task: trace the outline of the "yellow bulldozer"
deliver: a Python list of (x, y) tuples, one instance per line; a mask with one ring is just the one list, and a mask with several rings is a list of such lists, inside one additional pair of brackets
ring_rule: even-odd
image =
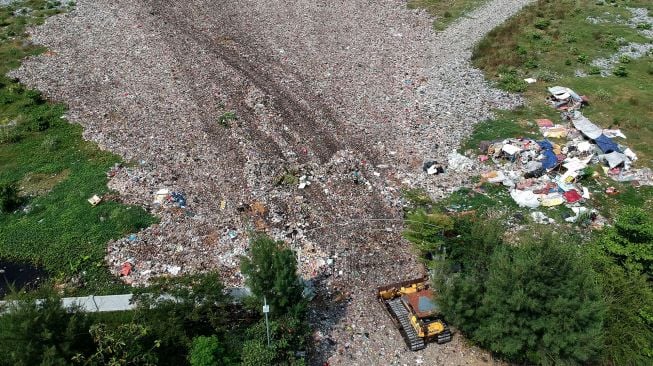
[(404, 338), (410, 350), (415, 351), (424, 349), (427, 343), (433, 341), (442, 344), (451, 341), (452, 334), (448, 326), (441, 316), (435, 298), (435, 293), (430, 287), (427, 276), (420, 278), (379, 287), (377, 291), (377, 297), (383, 304)]

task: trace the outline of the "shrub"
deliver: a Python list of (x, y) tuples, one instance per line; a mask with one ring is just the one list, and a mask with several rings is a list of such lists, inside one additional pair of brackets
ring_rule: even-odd
[(543, 30), (547, 28), (551, 23), (549, 19), (539, 19), (534, 23), (534, 27), (538, 29)]
[(584, 54), (581, 54), (577, 56), (577, 62), (578, 62), (582, 64), (586, 64), (588, 61), (588, 56)]
[(0, 211), (6, 213), (10, 213), (16, 210), (22, 204), (23, 200), (19, 195), (18, 189), (15, 184), (4, 184), (0, 186)]
[(620, 212), (613, 226), (604, 231), (601, 241), (604, 250), (616, 259), (622, 266), (628, 270), (653, 276), (653, 221), (645, 210), (637, 208), (626, 208)]
[(230, 127), (230, 122), (238, 119), (234, 112), (225, 112), (219, 117), (218, 118), (218, 123), (222, 126), (226, 128)]
[(478, 313), (480, 324), (473, 334), (473, 339), (506, 358), (520, 363), (553, 364), (590, 363), (598, 358), (602, 343), (602, 329), (604, 310), (600, 288), (596, 282), (596, 274), (583, 263), (576, 248), (553, 236), (545, 236), (540, 239), (533, 240), (518, 248), (503, 246), (498, 248), (490, 258), (489, 275), (485, 283), (485, 290)]
[(507, 91), (514, 92), (521, 92), (525, 91), (528, 85), (525, 81), (520, 78), (515, 70), (509, 70), (509, 71), (500, 75), (498, 83), (499, 87)]
[(631, 62), (632, 61), (630, 57), (626, 55), (621, 55), (619, 58), (619, 62), (625, 64), (627, 64)]
[(607, 102), (612, 100), (612, 96), (609, 91), (605, 90), (607, 89), (600, 88), (596, 90), (595, 94), (596, 98), (602, 101)]
[(601, 74), (601, 68), (597, 66), (590, 66), (588, 73), (588, 74), (593, 75), (597, 75)]
[(613, 74), (616, 76), (621, 77), (627, 77), (629, 73), (628, 72), (624, 65), (619, 65), (613, 70)]

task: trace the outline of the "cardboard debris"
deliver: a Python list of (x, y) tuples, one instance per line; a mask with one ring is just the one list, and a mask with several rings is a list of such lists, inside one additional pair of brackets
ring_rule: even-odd
[(97, 206), (102, 200), (102, 198), (97, 195), (93, 195), (92, 197), (87, 200), (92, 206)]

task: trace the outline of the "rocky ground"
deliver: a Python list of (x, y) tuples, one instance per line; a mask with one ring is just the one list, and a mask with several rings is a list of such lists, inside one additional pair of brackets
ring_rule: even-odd
[[(69, 121), (85, 126), (84, 137), (136, 164), (111, 170), (110, 187), (119, 191), (124, 201), (146, 206), (162, 219), (160, 223), (128, 238), (109, 243), (107, 260), (116, 273), (125, 260), (134, 264), (134, 271), (125, 280), (138, 284), (156, 275), (219, 268), (229, 286), (241, 284), (237, 258), (246, 252), (248, 229), (262, 230), (288, 242), (297, 251), (303, 276), (313, 280), (318, 290), (313, 313), (318, 347), (312, 363), (337, 365), (432, 364), (453, 365), (493, 363), (488, 355), (464, 345), (460, 336), (445, 346), (432, 345), (422, 352), (409, 352), (373, 295), (375, 286), (419, 276), (421, 269), (408, 244), (401, 238), (402, 188), (421, 187), (437, 198), (466, 183), (471, 173), (447, 171), (446, 158), (476, 122), (489, 116), (492, 108), (510, 108), (521, 101), (487, 85), (481, 72), (469, 66), (470, 47), (486, 33), (531, 0), (493, 0), (441, 33), (433, 32), (430, 19), (424, 12), (407, 10), (404, 1), (334, 0), (328, 1), (300, 0), (215, 2), (207, 0), (173, 1), (78, 0), (75, 11), (49, 19), (45, 25), (32, 30), (33, 42), (47, 46), (51, 51), (26, 61), (13, 75), (52, 99), (69, 104)], [(186, 202), (154, 202), (159, 189), (183, 193)], [(446, 167), (444, 174), (428, 175), (421, 170), (424, 161), (434, 160)]]

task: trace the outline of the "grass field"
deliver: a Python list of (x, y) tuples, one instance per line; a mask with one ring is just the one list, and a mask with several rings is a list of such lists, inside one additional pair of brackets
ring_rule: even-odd
[[(503, 89), (523, 92), (527, 105), (512, 111), (498, 111), (495, 119), (477, 124), (471, 136), (462, 145), (462, 150), (476, 150), (480, 141), (524, 136), (542, 138), (534, 121), (539, 117), (559, 121), (559, 113), (544, 102), (548, 87), (555, 85), (567, 86), (590, 98), (590, 105), (582, 110), (585, 115), (602, 128), (620, 128), (628, 138), (617, 142), (632, 148), (639, 157), (636, 167), (653, 167), (653, 54), (615, 65), (625, 67), (628, 75), (624, 77), (613, 75), (605, 76), (597, 75), (591, 64), (595, 58), (612, 56), (623, 43), (634, 42), (646, 44), (653, 41), (642, 36), (637, 28), (628, 27), (625, 23), (632, 15), (625, 7), (642, 7), (653, 11), (653, 3), (646, 1), (613, 1), (613, 5), (602, 5), (595, 1), (556, 1), (540, 0), (522, 11), (492, 32), (476, 46), (473, 58), (474, 64), (485, 72), (487, 77)], [(635, 206), (653, 210), (653, 187), (634, 188), (628, 183), (620, 183), (602, 175), (583, 184), (593, 191), (601, 191), (610, 186), (616, 187), (622, 194), (611, 196), (600, 194), (594, 196), (587, 205), (612, 218), (618, 209), (625, 206)], [(539, 82), (529, 85), (521, 80), (527, 77), (537, 78)], [(604, 19), (599, 24), (590, 24), (587, 17)], [(496, 199), (497, 205), (504, 206), (501, 199)], [(559, 216), (560, 212), (553, 212), (552, 218)], [(579, 72), (588, 76), (576, 77)]]
[[(54, 282), (64, 282), (76, 277), (77, 287), (70, 291), (106, 293), (122, 287), (110, 274), (104, 264), (107, 242), (152, 224), (156, 220), (141, 208), (108, 201), (93, 208), (86, 200), (94, 194), (108, 193), (106, 173), (112, 165), (120, 161), (117, 156), (99, 150), (97, 146), (82, 139), (80, 126), (69, 124), (62, 116), (66, 111), (65, 106), (45, 101), (38, 92), (26, 89), (4, 75), (11, 69), (17, 67), (23, 57), (40, 53), (45, 50), (25, 43), (25, 27), (42, 22), (46, 17), (63, 10), (55, 2), (41, 1), (26, 1), (19, 4), (0, 8), (0, 185), (14, 183), (20, 190), (20, 194), (26, 201), (22, 209), (12, 213), (0, 213), (0, 257), (11, 260), (32, 262), (45, 268), (52, 276)], [(24, 6), (34, 10), (28, 15), (16, 16), (13, 11)]]
[(443, 30), (452, 22), (486, 2), (488, 0), (408, 0), (408, 7), (412, 9), (419, 8), (425, 8), (431, 15), (435, 17), (434, 26), (436, 30)]

